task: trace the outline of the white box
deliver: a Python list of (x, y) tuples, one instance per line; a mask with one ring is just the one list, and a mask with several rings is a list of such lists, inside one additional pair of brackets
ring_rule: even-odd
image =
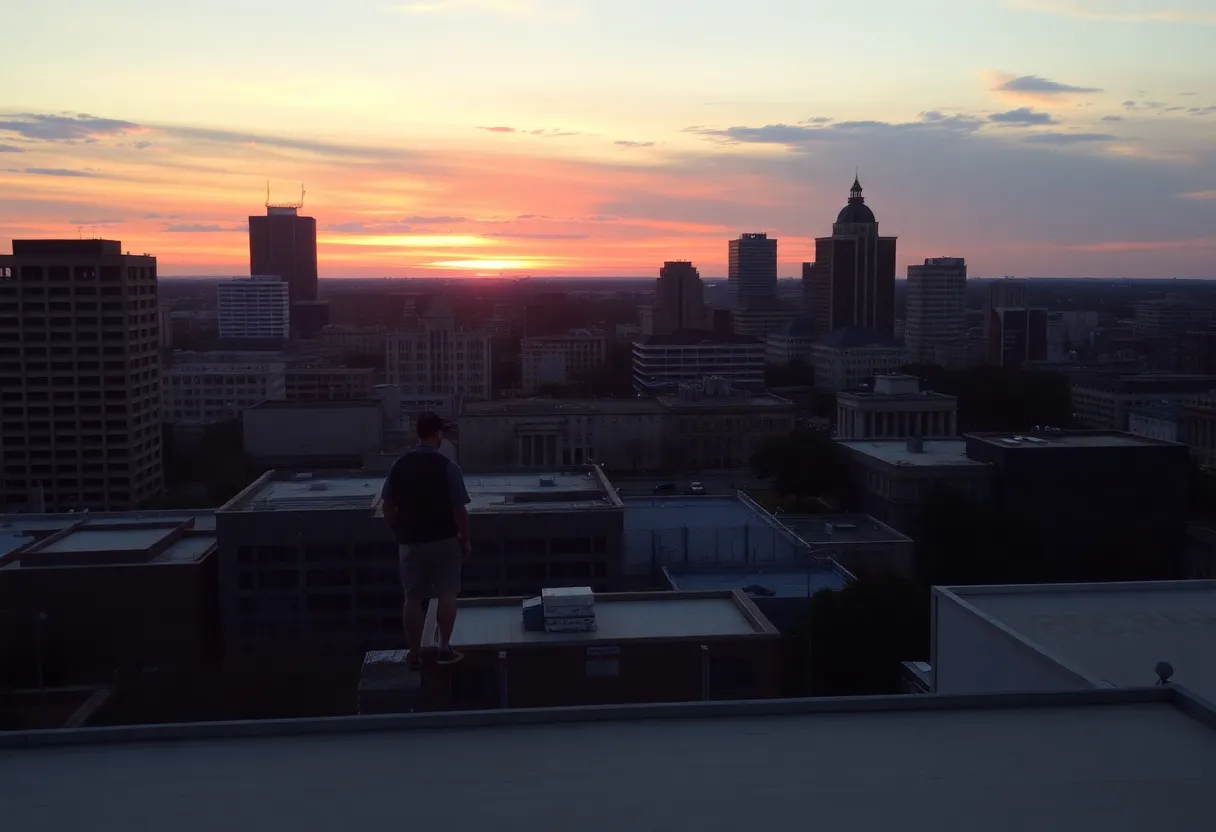
[(563, 606), (559, 607), (546, 607), (544, 610), (544, 615), (546, 619), (559, 618), (573, 618), (594, 617), (595, 613), (595, 606)]
[(582, 611), (594, 609), (594, 595), (590, 587), (572, 587), (547, 589), (542, 590), (542, 602), (546, 615), (580, 615)]

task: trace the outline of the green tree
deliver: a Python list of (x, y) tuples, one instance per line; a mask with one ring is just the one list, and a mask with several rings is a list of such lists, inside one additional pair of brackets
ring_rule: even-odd
[(770, 437), (756, 450), (751, 461), (753, 469), (759, 478), (771, 480), (773, 490), (782, 498), (793, 497), (798, 504), (808, 497), (819, 497), (833, 492), (840, 481), (841, 466), (837, 449), (827, 431), (799, 429), (786, 436)]
[(796, 358), (787, 365), (766, 364), (764, 372), (765, 386), (772, 387), (809, 386), (814, 385), (814, 375), (813, 368), (800, 359)]
[(1068, 378), (1062, 374), (1044, 371), (1000, 368), (984, 366), (951, 371), (935, 365), (907, 365), (903, 371), (921, 378), (926, 388), (958, 397), (959, 425), (962, 432), (1028, 431), (1037, 426), (1071, 427), (1072, 422), (1071, 396)]
[(905, 661), (923, 661), (929, 657), (929, 591), (912, 580), (894, 574), (876, 573), (859, 575), (857, 580), (841, 590), (819, 592), (811, 598), (806, 625), (811, 695), (826, 696), (878, 695), (899, 692), (900, 664)]

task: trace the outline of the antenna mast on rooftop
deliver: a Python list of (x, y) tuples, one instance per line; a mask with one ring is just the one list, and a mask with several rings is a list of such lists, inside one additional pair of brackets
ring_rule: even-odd
[(298, 202), (288, 203), (272, 203), (270, 196), (270, 183), (268, 179), (267, 184), (267, 192), (265, 206), (268, 209), (274, 208), (303, 209), (305, 194), (304, 184), (301, 182), (301, 192)]

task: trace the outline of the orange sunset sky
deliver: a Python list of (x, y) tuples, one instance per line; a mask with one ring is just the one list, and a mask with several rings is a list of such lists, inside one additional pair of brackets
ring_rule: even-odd
[(692, 259), (707, 277), (725, 274), (728, 238), (764, 230), (780, 239), (781, 275), (795, 276), (844, 203), (856, 168), (884, 233), (898, 235), (901, 268), (929, 256), (965, 256), (976, 276), (1216, 277), (1216, 36), (1216, 1), (1070, 2), (1063, 0), (874, 0), (866, 4), (756, 0), (745, 7), (716, 0), (444, 0), (342, 3), (216, 0), (202, 9), (138, 0), (105, 4), (50, 0), (5, 12), (10, 37), (0, 69), (0, 251), (12, 238), (87, 235), (122, 239), (129, 250), (157, 254), (162, 275), (248, 273), (246, 216), (261, 213), (268, 179), (275, 201), (292, 201), (307, 188), (304, 213), (317, 218), (322, 276), (653, 275), (665, 259)]

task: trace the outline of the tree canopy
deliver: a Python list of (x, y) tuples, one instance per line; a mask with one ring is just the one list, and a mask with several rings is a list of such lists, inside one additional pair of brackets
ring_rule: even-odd
[(781, 497), (793, 497), (799, 502), (806, 498), (819, 497), (833, 492), (840, 480), (841, 465), (838, 450), (827, 431), (799, 429), (785, 436), (769, 437), (755, 452), (751, 461), (757, 477), (771, 480), (773, 490)]
[(934, 365), (907, 365), (903, 371), (921, 378), (925, 388), (958, 397), (959, 425), (961, 432), (973, 432), (1029, 430), (1038, 425), (1066, 428), (1072, 425), (1071, 393), (1068, 378), (1062, 374), (1046, 371), (1011, 369), (983, 366), (959, 370), (947, 369)]

